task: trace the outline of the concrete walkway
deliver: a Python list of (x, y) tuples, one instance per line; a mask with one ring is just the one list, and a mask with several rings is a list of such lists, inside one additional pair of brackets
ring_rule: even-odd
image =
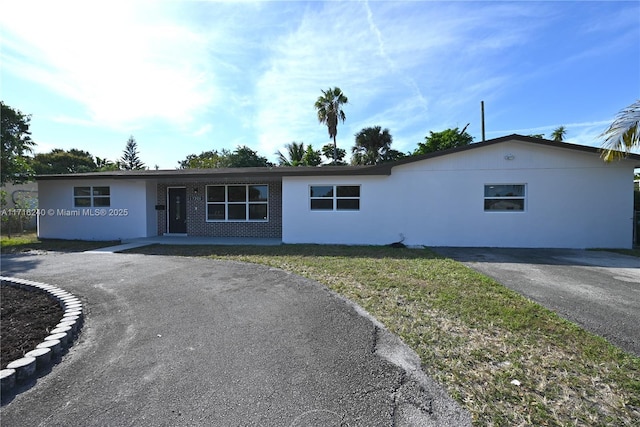
[(281, 239), (273, 238), (228, 237), (209, 237), (187, 236), (157, 236), (153, 237), (129, 239), (124, 239), (119, 245), (87, 251), (85, 253), (102, 253), (104, 254), (121, 252), (127, 250), (145, 246), (157, 244), (166, 245), (240, 245), (263, 246), (275, 246), (283, 244)]
[(76, 344), (55, 368), (28, 390), (13, 397), (3, 395), (2, 424), (9, 426), (27, 425), (84, 426), (110, 425), (143, 427), (182, 426), (469, 426), (471, 417), (421, 370), (419, 357), (362, 311), (317, 283), (275, 268), (250, 264), (198, 258), (125, 254), (49, 253), (45, 255), (20, 254), (2, 257), (2, 275), (40, 281), (73, 292), (86, 306), (85, 326)]

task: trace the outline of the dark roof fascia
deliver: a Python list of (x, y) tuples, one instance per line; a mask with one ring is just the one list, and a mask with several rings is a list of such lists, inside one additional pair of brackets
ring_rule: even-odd
[(287, 176), (325, 176), (348, 175), (389, 175), (391, 171), (391, 164), (370, 166), (333, 166), (311, 167), (270, 167), (198, 169), (154, 170), (132, 171), (119, 171), (48, 175), (36, 175), (36, 181), (61, 180), (111, 179), (133, 180), (137, 179), (152, 180), (166, 180), (175, 179), (188, 180), (222, 178), (245, 178), (249, 177), (262, 178), (281, 178)]

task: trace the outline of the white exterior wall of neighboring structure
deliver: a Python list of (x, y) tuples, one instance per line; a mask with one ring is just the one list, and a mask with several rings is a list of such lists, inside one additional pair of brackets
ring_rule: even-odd
[[(407, 245), (489, 247), (627, 248), (632, 246), (633, 178), (633, 163), (624, 161), (606, 165), (596, 154), (517, 141), (508, 141), (393, 167), (391, 176), (283, 177), (283, 243), (387, 244), (400, 240), (400, 234), (405, 235)], [(360, 211), (314, 211), (310, 209), (309, 186), (322, 184), (361, 185)], [(526, 193), (524, 211), (484, 212), (484, 187), (491, 184), (524, 184)]]
[[(155, 198), (155, 182), (140, 180), (115, 180), (111, 179), (77, 180), (42, 180), (38, 181), (39, 191), (39, 208), (42, 213), (38, 219), (38, 234), (40, 238), (78, 239), (85, 240), (116, 240), (128, 238), (147, 237), (156, 235), (156, 214), (154, 208)], [(102, 208), (98, 207), (79, 208), (74, 206), (74, 190), (75, 186), (108, 186), (110, 190), (110, 206)]]

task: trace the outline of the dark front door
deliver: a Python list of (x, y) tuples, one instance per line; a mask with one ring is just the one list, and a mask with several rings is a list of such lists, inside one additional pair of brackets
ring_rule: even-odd
[(174, 233), (183, 234), (187, 232), (186, 221), (186, 188), (168, 188), (168, 233)]

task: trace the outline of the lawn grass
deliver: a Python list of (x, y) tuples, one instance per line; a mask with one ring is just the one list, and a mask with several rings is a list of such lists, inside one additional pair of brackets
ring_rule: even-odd
[(559, 317), (550, 311), (457, 262), (440, 256), (429, 250), (309, 245), (283, 245), (278, 247), (206, 246), (154, 246), (135, 249), (130, 252), (164, 255), (203, 256), (218, 259), (258, 263), (287, 270), (318, 281), (363, 307), (400, 337), (420, 355), (425, 372), (442, 384), (455, 399), (471, 413), (475, 426), (516, 426), (520, 425), (553, 426), (636, 426), (640, 417), (640, 359), (622, 351), (600, 338)]
[(18, 235), (13, 234), (9, 237), (5, 235), (0, 236), (0, 253), (5, 254), (10, 254), (21, 253), (31, 251), (47, 251), (70, 252), (79, 252), (111, 246), (119, 244), (119, 241), (88, 241), (51, 239), (39, 240), (35, 232), (31, 232)]
[(640, 257), (640, 248), (636, 248), (632, 249), (598, 249), (596, 250), (608, 251), (625, 255), (637, 257)]

